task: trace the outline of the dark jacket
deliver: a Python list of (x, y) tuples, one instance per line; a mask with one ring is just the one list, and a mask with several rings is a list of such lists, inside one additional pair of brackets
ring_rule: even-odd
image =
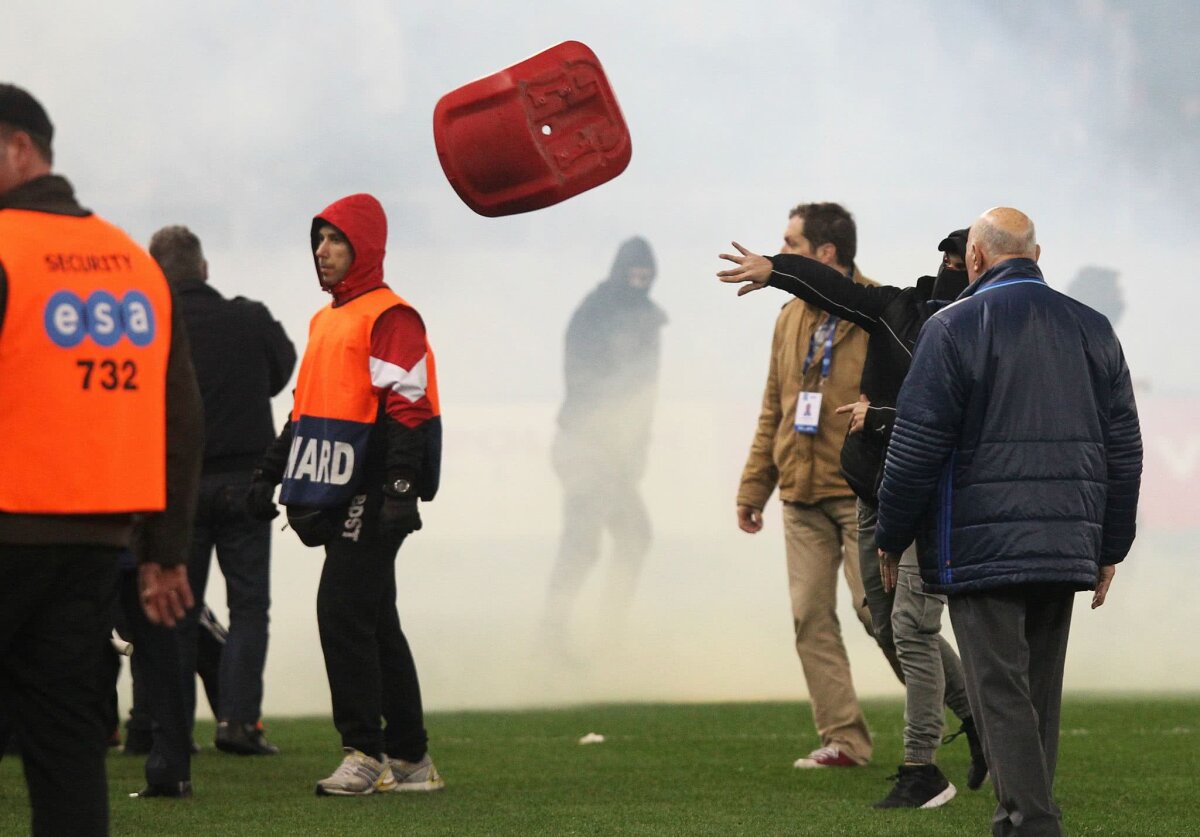
[(861, 326), (869, 335), (861, 382), (861, 391), (871, 403), (862, 432), (846, 435), (841, 452), (841, 474), (859, 498), (874, 506), (883, 472), (884, 460), (895, 416), (896, 399), (909, 368), (916, 338), (923, 323), (947, 301), (930, 301), (935, 291), (945, 294), (943, 300), (953, 299), (965, 286), (965, 279), (958, 285), (947, 288), (948, 283), (935, 286), (935, 277), (921, 277), (915, 287), (878, 286), (848, 282), (840, 272), (813, 259), (793, 254), (780, 254), (770, 258), (774, 270), (767, 284), (786, 291), (819, 308)]
[(663, 311), (648, 295), (649, 288), (632, 287), (625, 277), (630, 266), (654, 269), (653, 258), (643, 240), (636, 237), (624, 243), (608, 277), (587, 295), (571, 317), (565, 336), (564, 357), (565, 397), (557, 418), (562, 438), (584, 446), (606, 461), (606, 466), (637, 475), (643, 468), (650, 434), (656, 397), (660, 354), (660, 333), (667, 320)]
[(188, 330), (194, 364), (204, 405), (205, 425), (204, 471), (208, 474), (253, 469), (276, 435), (269, 399), (281, 392), (290, 378), (296, 361), (296, 350), (284, 330), (263, 304), (239, 296), (230, 300), (199, 278), (174, 283), (175, 300)]
[[(138, 546), (139, 559), (170, 566), (186, 562), (196, 499), (203, 439), (202, 406), (190, 355), (187, 334), (177, 303), (172, 305), (172, 335), (166, 377), (166, 511), (157, 514), (59, 515), (0, 514), (0, 544), (89, 544), (130, 547), (134, 523), (143, 520)], [(49, 175), (28, 182), (0, 196), (0, 211), (9, 208), (79, 217), (93, 214), (78, 204), (71, 185), (62, 177)], [(2, 330), (8, 279), (0, 263), (0, 326)]]
[(1141, 437), (1129, 371), (1119, 343), (1107, 319), (1087, 306), (1049, 288), (1033, 260), (1013, 259), (992, 267), (953, 304), (933, 315), (919, 336), (911, 370), (901, 392), (881, 491), (875, 542), (883, 549), (900, 554), (917, 535), (922, 577), (932, 591), (954, 594), (1033, 584), (1079, 590), (1095, 587), (1099, 565), (1112, 565), (1124, 559), (1133, 541), (1142, 461)]

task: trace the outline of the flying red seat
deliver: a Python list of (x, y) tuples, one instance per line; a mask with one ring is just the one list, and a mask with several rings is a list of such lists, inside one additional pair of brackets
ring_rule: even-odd
[(462, 200), (475, 212), (490, 217), (518, 214), (550, 206), (599, 185), (619, 175), (628, 165), (632, 152), (629, 133), (614, 94), (594, 53), (582, 43), (568, 40), (501, 71), (458, 88), (442, 97), (434, 110), (434, 140), (445, 175)]

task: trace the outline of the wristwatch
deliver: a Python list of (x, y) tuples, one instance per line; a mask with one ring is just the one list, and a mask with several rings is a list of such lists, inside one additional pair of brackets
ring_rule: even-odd
[(398, 496), (406, 496), (411, 493), (413, 486), (409, 480), (401, 478), (396, 480), (386, 487), (389, 493)]

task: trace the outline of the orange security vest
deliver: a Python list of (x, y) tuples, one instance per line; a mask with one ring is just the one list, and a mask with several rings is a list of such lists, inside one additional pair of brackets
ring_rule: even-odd
[(123, 232), (95, 215), (79, 218), (32, 211), (0, 209), (0, 262), (6, 275), (7, 301), (0, 331), (0, 512), (31, 514), (123, 513), (164, 510), (166, 497), (165, 381), (171, 334), (171, 299), (168, 284), (154, 260)]
[[(362, 480), (370, 434), (379, 416), (380, 398), (372, 384), (370, 369), (370, 344), (372, 329), (379, 316), (397, 305), (411, 306), (386, 286), (364, 294), (340, 306), (329, 305), (317, 312), (310, 325), (309, 338), (298, 376), (292, 415), (293, 440), (281, 488), (280, 501), (285, 504), (327, 508), (345, 504), (357, 493)], [(426, 341), (427, 394), (434, 416), (440, 415), (434, 354)]]

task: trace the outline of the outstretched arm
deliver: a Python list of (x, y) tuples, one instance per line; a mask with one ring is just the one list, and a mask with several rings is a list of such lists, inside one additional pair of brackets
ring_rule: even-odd
[(881, 313), (902, 289), (894, 287), (862, 285), (849, 280), (842, 273), (813, 259), (791, 254), (781, 254), (768, 258), (750, 251), (736, 242), (732, 242), (739, 255), (721, 254), (720, 258), (734, 263), (737, 267), (718, 272), (717, 276), (722, 282), (742, 284), (738, 296), (770, 286), (786, 291), (835, 316), (849, 320), (869, 331), (879, 327)]

